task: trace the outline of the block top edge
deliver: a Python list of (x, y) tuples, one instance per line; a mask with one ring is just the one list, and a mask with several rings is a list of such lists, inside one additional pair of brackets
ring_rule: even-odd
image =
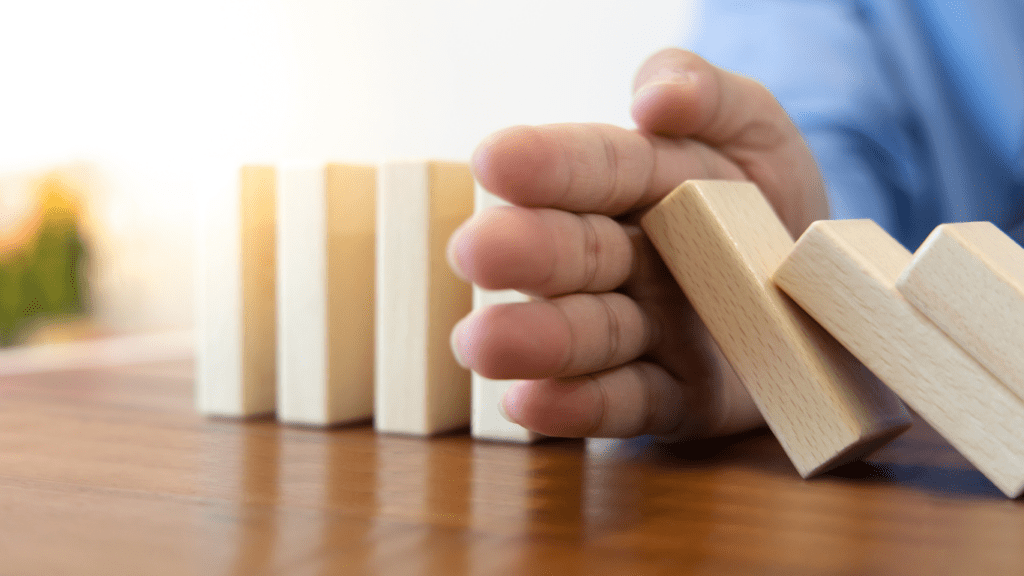
[(922, 255), (934, 244), (940, 244), (947, 241), (955, 242), (962, 250), (981, 252), (976, 256), (987, 263), (990, 270), (1004, 282), (1011, 285), (1019, 292), (1024, 292), (1024, 249), (1015, 240), (994, 224), (990, 222), (969, 222), (939, 225), (917, 252)]
[(839, 247), (848, 258), (866, 273), (890, 285), (895, 285), (897, 280), (913, 259), (913, 255), (901, 244), (872, 219), (856, 219), (854, 220), (822, 220), (813, 222), (797, 241), (794, 252), (800, 249), (802, 245), (823, 240), (828, 243)]

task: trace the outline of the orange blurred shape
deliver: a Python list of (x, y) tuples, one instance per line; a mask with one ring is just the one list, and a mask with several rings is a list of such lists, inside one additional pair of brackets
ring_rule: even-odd
[(76, 225), (80, 218), (82, 210), (77, 187), (59, 172), (54, 170), (46, 173), (34, 185), (35, 202), (29, 214), (19, 222), (6, 230), (0, 228), (0, 265), (14, 257), (20, 252), (27, 249), (36, 238), (42, 224), (46, 222), (63, 230)]

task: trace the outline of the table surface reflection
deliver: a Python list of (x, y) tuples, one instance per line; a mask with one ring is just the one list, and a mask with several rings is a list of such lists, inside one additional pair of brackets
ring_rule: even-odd
[(759, 432), (725, 440), (670, 447), (643, 441), (548, 441), (532, 446), (476, 442), (461, 433), (429, 439), (376, 435), (367, 424), (324, 430), (280, 426), (270, 420), (237, 421), (202, 418), (192, 409), (191, 364), (175, 363), (0, 378), (0, 575), (221, 574), (558, 574), (1024, 574), (1024, 507), (1007, 499), (923, 423), (870, 458), (811, 481), (801, 481), (770, 434)]

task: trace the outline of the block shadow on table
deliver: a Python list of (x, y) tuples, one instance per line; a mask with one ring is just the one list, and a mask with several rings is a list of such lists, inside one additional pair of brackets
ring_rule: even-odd
[[(865, 459), (842, 465), (810, 482), (851, 481), (865, 485), (890, 485), (948, 497), (1004, 499), (1002, 492), (915, 414), (914, 426), (907, 432)], [(730, 466), (753, 469), (773, 474), (797, 478), (797, 474), (778, 443), (767, 430), (763, 429), (727, 437), (674, 444), (663, 444), (650, 437), (613, 441), (597, 441), (590, 451), (622, 459), (637, 459), (669, 467), (693, 467)]]
[(926, 423), (915, 417), (915, 424), (910, 430), (865, 460), (848, 464), (831, 471), (827, 476), (858, 481), (865, 483), (885, 483), (950, 496), (974, 499), (987, 498), (1002, 500), (1006, 498), (1001, 491), (968, 461), (943, 439)]

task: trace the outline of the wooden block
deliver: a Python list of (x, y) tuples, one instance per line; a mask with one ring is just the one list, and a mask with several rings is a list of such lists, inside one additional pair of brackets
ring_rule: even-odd
[(377, 246), (377, 315), (375, 425), (378, 431), (422, 435), (432, 434), (467, 426), (470, 420), (470, 373), (457, 364), (450, 350), (450, 333), (456, 322), (470, 311), (472, 304), (472, 289), (452, 273), (447, 264), (446, 247), (449, 236), (472, 213), (474, 184), (468, 165), (434, 162), (405, 162), (382, 165), (379, 175)]
[[(474, 438), (488, 440), (527, 443), (540, 439), (539, 435), (505, 419), (498, 410), (498, 405), (504, 393), (514, 381), (510, 380), (496, 380), (484, 377), (474, 372), (472, 376), (472, 384), (471, 433)], [(514, 290), (490, 291), (473, 285), (473, 305), (475, 310), (493, 305), (529, 301), (529, 297)], [(477, 212), (488, 208), (509, 204), (477, 185), (475, 197), (475, 208)]]
[(775, 281), (991, 480), (1009, 497), (1017, 497), (1024, 487), (1024, 403), (912, 305), (896, 290), (896, 280), (910, 263), (913, 256), (871, 220), (817, 222), (804, 233), (793, 251), (775, 273)]
[(1024, 249), (991, 222), (944, 224), (935, 229), (918, 250), (912, 261), (897, 281), (896, 286), (905, 298), (932, 320), (948, 335), (1020, 397), (1024, 398), (1024, 355), (1021, 350), (1024, 340)]
[(333, 164), (287, 166), (280, 170), (279, 251), (279, 343), (278, 418), (283, 422), (313, 425), (330, 425), (371, 418), (373, 407), (375, 176), (374, 168)]
[(789, 235), (755, 185), (746, 182), (690, 181), (679, 187), (643, 217), (642, 226), (654, 244), (802, 476), (807, 477), (871, 452), (910, 426), (909, 415), (900, 402), (771, 282), (770, 275), (794, 245)]
[(215, 184), (219, 189), (208, 195), (200, 226), (201, 234), (198, 244), (198, 307), (196, 400), (198, 409), (204, 414), (242, 417), (271, 412), (275, 409), (275, 211), (276, 181), (274, 168), (265, 166), (246, 166), (236, 175)]

